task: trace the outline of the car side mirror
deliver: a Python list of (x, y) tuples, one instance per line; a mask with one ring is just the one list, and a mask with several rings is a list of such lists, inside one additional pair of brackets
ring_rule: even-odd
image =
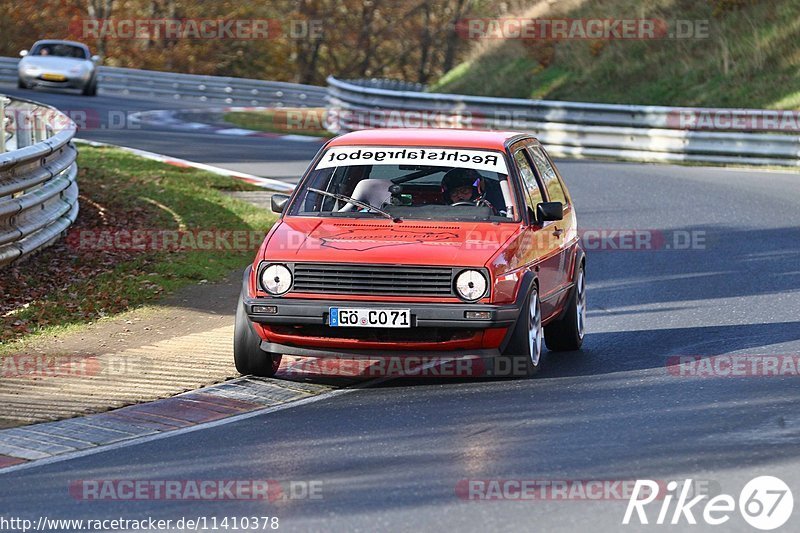
[(28, 51), (26, 48), (25, 50), (21, 50), (19, 53), (20, 57), (24, 57), (28, 55)]
[(284, 194), (279, 194), (277, 193), (272, 195), (271, 200), (271, 210), (275, 213), (283, 213), (284, 210), (289, 200), (289, 196)]
[(537, 205), (537, 214), (536, 218), (537, 222), (554, 221), (563, 220), (563, 204), (560, 202), (544, 202)]
[(95, 63), (99, 63), (101, 60), (101, 56), (97, 55), (93, 55), (91, 58), (91, 61)]

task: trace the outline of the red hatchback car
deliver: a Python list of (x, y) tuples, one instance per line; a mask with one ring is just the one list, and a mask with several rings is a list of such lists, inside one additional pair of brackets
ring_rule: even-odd
[(398, 356), (462, 356), (512, 359), (515, 375), (532, 376), (539, 370), (543, 340), (551, 351), (580, 349), (586, 325), (585, 257), (578, 238), (575, 209), (559, 172), (537, 139), (523, 133), (432, 129), (382, 129), (349, 133), (332, 139), (320, 150), (291, 196), (274, 194), (271, 208), (282, 215), (264, 240), (252, 265), (247, 268), (236, 316), (234, 345), (235, 365), (241, 374), (274, 375), (284, 354), (318, 357)]

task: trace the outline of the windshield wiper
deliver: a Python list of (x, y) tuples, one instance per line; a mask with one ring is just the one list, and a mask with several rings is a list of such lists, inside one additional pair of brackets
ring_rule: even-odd
[(351, 203), (357, 206), (380, 214), (388, 218), (394, 222), (402, 222), (402, 218), (394, 216), (387, 212), (368, 203), (357, 200), (345, 195), (330, 192), (314, 188), (308, 187), (307, 190), (331, 197), (339, 201), (343, 201), (347, 203)]

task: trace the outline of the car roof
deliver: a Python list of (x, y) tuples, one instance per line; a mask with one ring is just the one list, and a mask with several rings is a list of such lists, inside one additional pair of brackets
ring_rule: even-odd
[(327, 146), (347, 146), (370, 145), (397, 146), (424, 146), (469, 148), (503, 150), (507, 141), (516, 137), (524, 136), (531, 137), (521, 132), (456, 129), (433, 129), (385, 128), (358, 131), (344, 134), (331, 140)]
[(65, 44), (83, 48), (88, 50), (89, 48), (88, 46), (82, 43), (74, 41), (65, 40), (49, 39), (44, 40), (40, 40), (34, 43), (33, 47), (34, 46), (42, 44)]

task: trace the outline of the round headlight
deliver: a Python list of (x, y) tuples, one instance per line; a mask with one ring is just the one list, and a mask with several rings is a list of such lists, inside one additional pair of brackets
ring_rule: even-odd
[(460, 297), (469, 301), (474, 301), (479, 299), (485, 294), (487, 287), (487, 280), (481, 272), (474, 270), (466, 270), (458, 274), (455, 281), (455, 287)]
[(262, 270), (261, 275), (261, 283), (263, 288), (269, 293), (273, 295), (280, 295), (286, 293), (290, 288), (292, 284), (292, 276), (291, 272), (286, 266), (279, 264), (271, 264)]

